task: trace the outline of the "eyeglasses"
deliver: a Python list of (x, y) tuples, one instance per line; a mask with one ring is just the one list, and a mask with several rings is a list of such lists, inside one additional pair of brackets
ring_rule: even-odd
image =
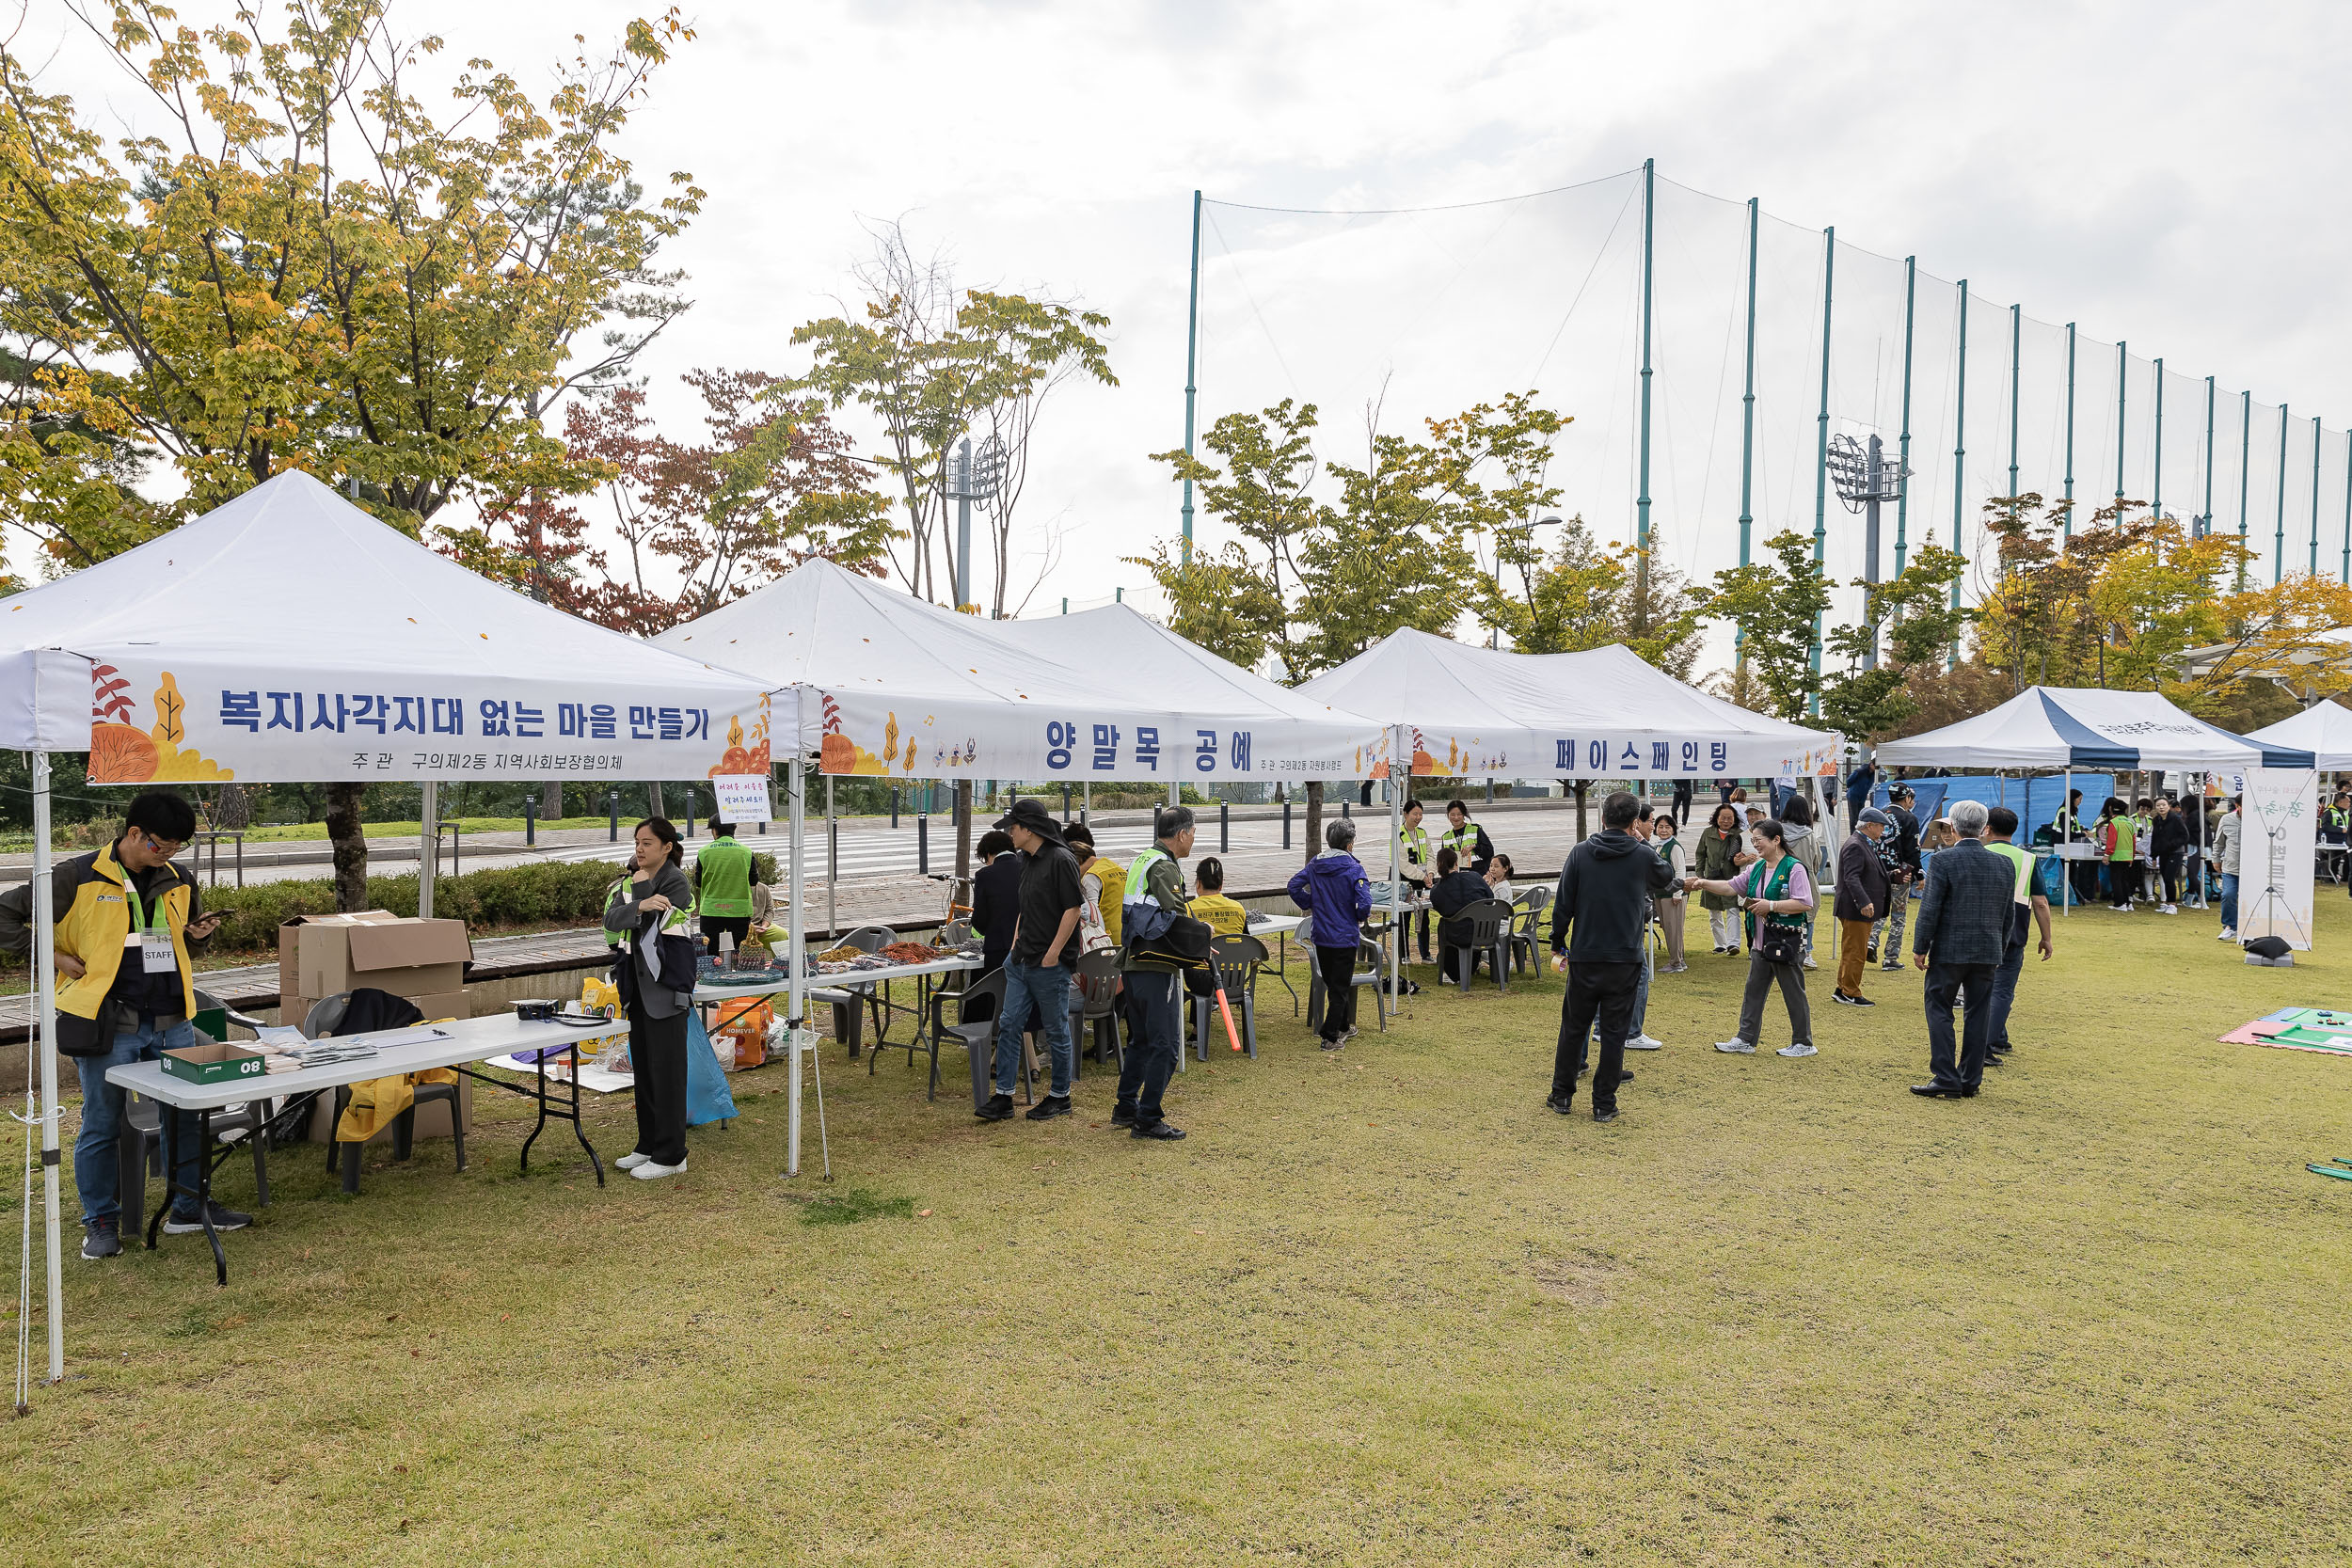
[(162, 839), (151, 833), (142, 831), (142, 834), (151, 851), (167, 859), (173, 857), (184, 847), (184, 841), (174, 839)]

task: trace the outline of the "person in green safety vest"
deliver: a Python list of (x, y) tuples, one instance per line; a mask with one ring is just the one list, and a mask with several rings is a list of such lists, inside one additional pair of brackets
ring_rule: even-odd
[[(1422, 825), (1425, 808), (1417, 799), (1408, 799), (1402, 809), (1397, 859), (1402, 879), (1414, 885), (1425, 896), (1435, 885), (1435, 855), (1427, 830)], [(1416, 915), (1406, 914), (1407, 929), (1400, 934), (1400, 960), (1404, 956), (1404, 939), (1411, 935), (1410, 926), (1418, 925), (1419, 959), (1424, 963), (1431, 961), (1431, 914), (1425, 910)]]
[(695, 857), (691, 879), (695, 890), (701, 934), (715, 954), (721, 935), (731, 937), (734, 947), (741, 948), (749, 933), (753, 910), (754, 853), (735, 837), (735, 825), (713, 816), (707, 824), (713, 838)]
[(1483, 877), (1493, 859), (1493, 846), (1483, 829), (1471, 819), (1465, 802), (1457, 798), (1448, 803), (1447, 810), (1449, 829), (1438, 836), (1438, 847), (1454, 847), (1462, 862), (1474, 873)]

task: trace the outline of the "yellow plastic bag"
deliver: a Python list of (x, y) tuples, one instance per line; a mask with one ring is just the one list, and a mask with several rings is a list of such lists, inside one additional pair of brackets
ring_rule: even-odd
[(614, 1007), (617, 1018), (620, 1000), (616, 985), (608, 979), (591, 976), (583, 980), (580, 1001), (584, 1007), (593, 1008), (607, 1006)]

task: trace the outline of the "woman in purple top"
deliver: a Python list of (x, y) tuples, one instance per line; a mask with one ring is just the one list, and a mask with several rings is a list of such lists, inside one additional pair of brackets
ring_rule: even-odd
[(1761, 926), (1766, 923), (1793, 928), (1808, 924), (1815, 905), (1814, 888), (1803, 864), (1786, 849), (1787, 832), (1779, 821), (1767, 819), (1755, 825), (1749, 836), (1759, 859), (1736, 877), (1717, 881), (1692, 877), (1685, 883), (1690, 890), (1731, 895), (1736, 907), (1748, 913), (1760, 927), (1752, 931), (1751, 969), (1744, 990), (1738, 1032), (1734, 1038), (1717, 1043), (1718, 1052), (1751, 1054), (1757, 1049), (1764, 1001), (1774, 981), (1779, 983), (1790, 1020), (1792, 1042), (1776, 1053), (1794, 1058), (1815, 1054), (1801, 961), (1776, 962), (1768, 957)]

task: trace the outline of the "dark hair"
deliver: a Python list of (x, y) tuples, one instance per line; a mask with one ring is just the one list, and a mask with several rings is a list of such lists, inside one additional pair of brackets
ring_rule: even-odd
[(1636, 821), (1639, 803), (1635, 796), (1629, 791), (1620, 790), (1613, 792), (1603, 800), (1601, 810), (1601, 818), (1604, 828), (1622, 830)]
[(1448, 801), (1446, 810), (1449, 815), (1455, 810), (1460, 810), (1467, 818), (1470, 815), (1466, 802), (1460, 799), (1456, 798)]
[(1436, 869), (1442, 875), (1452, 874), (1459, 865), (1460, 858), (1458, 853), (1453, 847), (1448, 846), (1439, 849), (1436, 858)]
[(1995, 805), (1988, 810), (1987, 828), (1989, 832), (2007, 836), (2014, 833), (2019, 824), (2019, 818), (2014, 811), (2005, 806)]
[(738, 824), (724, 821), (715, 815), (707, 821), (707, 829), (715, 836), (734, 836)]
[(985, 859), (1007, 853), (1014, 852), (1015, 848), (1009, 834), (1004, 831), (992, 829), (982, 834), (976, 847), (977, 853)]
[[(1889, 795), (1890, 801), (1911, 800), (1915, 798), (1915, 792), (1908, 784), (1898, 782), (1891, 789)], [(2080, 790), (2074, 792), (2079, 797)]]
[(1416, 798), (1407, 800), (1401, 809), (1400, 815), (1423, 810), (1423, 803)]
[(1723, 813), (1729, 812), (1733, 817), (1733, 829), (1735, 832), (1740, 828), (1742, 813), (1739, 806), (1727, 800), (1720, 803), (1710, 815), (1709, 825), (1710, 830), (1718, 829)]
[(1655, 806), (1646, 800), (1642, 800), (1637, 809), (1636, 821), (1647, 821), (1653, 819), (1657, 814)]
[(2151, 799), (2143, 797), (2138, 799), (2136, 804), (2136, 809), (2142, 808), (2153, 808), (2153, 802)]
[(1499, 853), (1492, 857), (1491, 864), (1501, 866), (1507, 877), (1516, 870), (1508, 855)]
[(667, 847), (667, 863), (675, 865), (682, 865), (682, 836), (676, 827), (666, 816), (655, 816), (641, 820), (632, 830), (632, 838), (636, 831), (649, 831)]
[(126, 829), (137, 829), (159, 840), (186, 844), (196, 831), (197, 816), (190, 803), (175, 792), (165, 790), (147, 790), (135, 797), (127, 808), (125, 819)]
[(1795, 827), (1810, 827), (1813, 822), (1813, 815), (1810, 803), (1804, 796), (1792, 794), (1782, 807), (1779, 819), (1786, 825)]
[(2079, 788), (2072, 788), (2069, 793), (2069, 801), (2080, 800), (2084, 792)]
[(1155, 840), (1172, 837), (1196, 825), (1196, 817), (1190, 807), (1180, 805), (1159, 807), (1154, 814), (1153, 831)]
[(1220, 860), (1216, 857), (1212, 856), (1201, 859), (1196, 866), (1195, 877), (1196, 886), (1203, 893), (1221, 892), (1225, 881), (1224, 868)]
[(1761, 833), (1774, 842), (1786, 846), (1787, 831), (1783, 821), (1768, 818), (1752, 825), (1751, 831)]
[(1096, 843), (1089, 825), (1082, 822), (1069, 825), (1062, 831), (1066, 846), (1083, 845), (1089, 848), (1096, 848)]

